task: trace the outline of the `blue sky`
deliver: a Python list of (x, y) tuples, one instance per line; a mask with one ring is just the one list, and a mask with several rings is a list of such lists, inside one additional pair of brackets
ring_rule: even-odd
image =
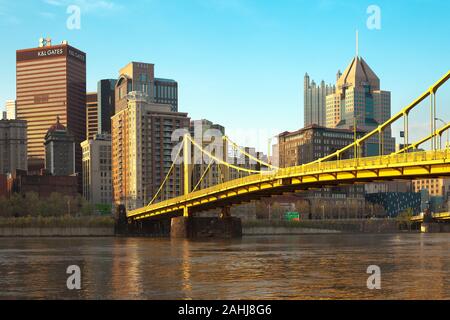
[[(345, 68), (355, 54), (355, 29), (360, 32), (360, 53), (381, 79), (382, 89), (392, 91), (392, 110), (398, 111), (449, 70), (450, 36), (449, 1), (404, 0), (384, 1), (318, 0), (135, 0), (131, 1), (109, 0), (0, 0), (0, 33), (2, 40), (0, 55), (2, 78), (0, 93), (1, 102), (15, 97), (15, 50), (37, 46), (39, 36), (51, 36), (55, 44), (65, 39), (72, 45), (87, 53), (88, 90), (95, 90), (97, 80), (104, 78), (117, 78), (118, 69), (130, 61), (154, 62), (157, 77), (175, 78), (179, 83), (180, 97), (180, 111), (188, 112), (193, 119), (205, 118), (223, 124), (239, 143), (255, 145), (264, 149), (268, 137), (284, 130), (294, 130), (303, 126), (303, 77), (306, 71), (317, 81), (334, 82), (337, 70)], [(71, 3), (81, 7), (81, 30), (66, 29), (67, 8)], [(369, 30), (366, 26), (368, 6), (374, 4), (381, 8), (381, 30)], [(450, 110), (439, 115), (450, 120)], [(419, 128), (424, 125), (419, 116), (415, 125)]]

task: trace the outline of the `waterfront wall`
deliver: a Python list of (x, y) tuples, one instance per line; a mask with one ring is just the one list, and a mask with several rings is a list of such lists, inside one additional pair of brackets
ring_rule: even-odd
[(16, 218), (12, 217), (0, 218), (0, 237), (66, 237), (89, 236), (114, 236), (114, 219), (110, 216), (82, 216), (78, 217), (72, 216), (52, 216), (50, 217), (20, 217)]
[(114, 236), (114, 227), (45, 227), (41, 228), (25, 227), (0, 227), (0, 237), (79, 237)]
[(341, 231), (335, 230), (318, 229), (308, 228), (298, 228), (276, 227), (246, 227), (248, 228), (243, 228), (242, 232), (244, 236), (267, 235), (290, 235), (313, 234), (328, 234), (341, 233)]
[(398, 222), (394, 220), (382, 219), (384, 220), (369, 220), (365, 219), (363, 220), (306, 220), (299, 222), (275, 221), (260, 220), (243, 222), (243, 235), (256, 235), (283, 234), (287, 235), (292, 234), (303, 234), (326, 233), (393, 233), (400, 232), (400, 226)]
[(426, 233), (450, 233), (450, 224), (448, 223), (422, 223), (421, 228), (421, 232)]

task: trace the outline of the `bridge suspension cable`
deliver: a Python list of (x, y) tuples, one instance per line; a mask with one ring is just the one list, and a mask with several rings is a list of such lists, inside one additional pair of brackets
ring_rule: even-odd
[[(240, 172), (244, 172), (248, 174), (254, 174), (263, 172), (258, 170), (253, 170), (240, 167), (228, 163), (211, 154), (194, 141), (188, 134), (182, 140), (187, 139), (197, 148), (204, 154), (211, 159), (209, 164), (194, 188), (192, 192), (197, 190), (204, 178), (214, 162), (214, 160), (223, 165), (236, 170)], [(152, 205), (160, 195), (163, 190), (173, 171), (177, 163), (183, 149), (183, 144), (181, 144), (179, 149), (173, 162), (169, 170), (160, 186), (148, 205)], [(264, 162), (248, 153), (243, 150), (233, 142), (227, 137), (224, 138), (227, 140), (241, 152), (245, 155), (254, 160), (265, 166), (276, 169), (276, 167)], [(221, 173), (220, 164), (219, 166), (219, 170)]]
[[(435, 125), (433, 125), (436, 107), (435, 104), (436, 99), (434, 97), (439, 88), (444, 84), (450, 79), (450, 70), (444, 76), (433, 85), (419, 97), (409, 105), (400, 111), (378, 127), (361, 138), (341, 149), (329, 155), (308, 164), (312, 164), (321, 163), (330, 160), (334, 158), (340, 159), (340, 157), (344, 152), (353, 149), (351, 148), (359, 147), (370, 138), (378, 134), (380, 139), (383, 140), (383, 130), (387, 128), (392, 124), (399, 119), (403, 117), (408, 118), (409, 112), (413, 109), (428, 97), (432, 97), (431, 105), (432, 119), (431, 128), (432, 126), (431, 133), (435, 132), (434, 131)], [(431, 134), (428, 140), (432, 139), (435, 135)], [(378, 142), (382, 144), (382, 141)], [(382, 155), (382, 152), (379, 153)], [(433, 148), (434, 150), (434, 143)]]
[(208, 165), (206, 169), (203, 173), (196, 185), (193, 189), (192, 192), (196, 191), (197, 189), (200, 185), (210, 168), (214, 161), (215, 160), (211, 159), (209, 164)]
[(230, 168), (240, 171), (250, 173), (260, 173), (263, 171), (257, 170), (253, 170), (240, 167), (228, 163), (213, 155), (209, 152), (205, 150), (189, 136), (187, 136), (193, 145), (210, 158), (215, 160), (217, 162)]
[(247, 152), (242, 148), (234, 142), (230, 140), (228, 136), (224, 136), (225, 141), (226, 140), (241, 153), (248, 157), (248, 158), (253, 160), (264, 166), (265, 166), (271, 169), (279, 169), (279, 168), (263, 161), (254, 156)]
[(173, 162), (165, 178), (161, 184), (155, 195), (153, 197), (148, 205), (148, 206), (154, 203), (154, 202), (158, 197), (163, 189), (171, 174), (180, 156), (181, 152), (182, 149), (183, 151), (183, 145), (182, 143)]
[(445, 131), (450, 130), (450, 123), (449, 123), (437, 130), (432, 134), (414, 143), (409, 145), (402, 149), (394, 153), (395, 154), (399, 154), (407, 152), (409, 150), (413, 149), (417, 149), (419, 146), (435, 137), (440, 136), (445, 132)]

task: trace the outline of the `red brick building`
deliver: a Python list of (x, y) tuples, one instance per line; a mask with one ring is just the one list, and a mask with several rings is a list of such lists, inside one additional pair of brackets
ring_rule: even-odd
[(11, 194), (13, 181), (10, 175), (0, 174), (0, 198), (5, 197), (5, 198), (9, 198)]
[(38, 194), (39, 198), (48, 198), (53, 193), (58, 193), (64, 196), (76, 197), (78, 194), (78, 176), (62, 176), (38, 175), (27, 175), (19, 172), (14, 179), (14, 192), (25, 194), (30, 192), (34, 192)]

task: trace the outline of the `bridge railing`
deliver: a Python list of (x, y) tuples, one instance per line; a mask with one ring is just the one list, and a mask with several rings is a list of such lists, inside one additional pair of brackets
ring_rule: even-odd
[(342, 170), (355, 168), (367, 167), (376, 168), (376, 166), (385, 167), (402, 164), (407, 165), (411, 165), (417, 162), (431, 161), (436, 160), (448, 159), (450, 156), (450, 150), (437, 150), (435, 151), (424, 151), (399, 154), (395, 154), (384, 156), (367, 157), (355, 159), (350, 159), (318, 163), (308, 164), (301, 166), (280, 169), (277, 173), (279, 175), (291, 175), (296, 173), (303, 174), (335, 170)]

